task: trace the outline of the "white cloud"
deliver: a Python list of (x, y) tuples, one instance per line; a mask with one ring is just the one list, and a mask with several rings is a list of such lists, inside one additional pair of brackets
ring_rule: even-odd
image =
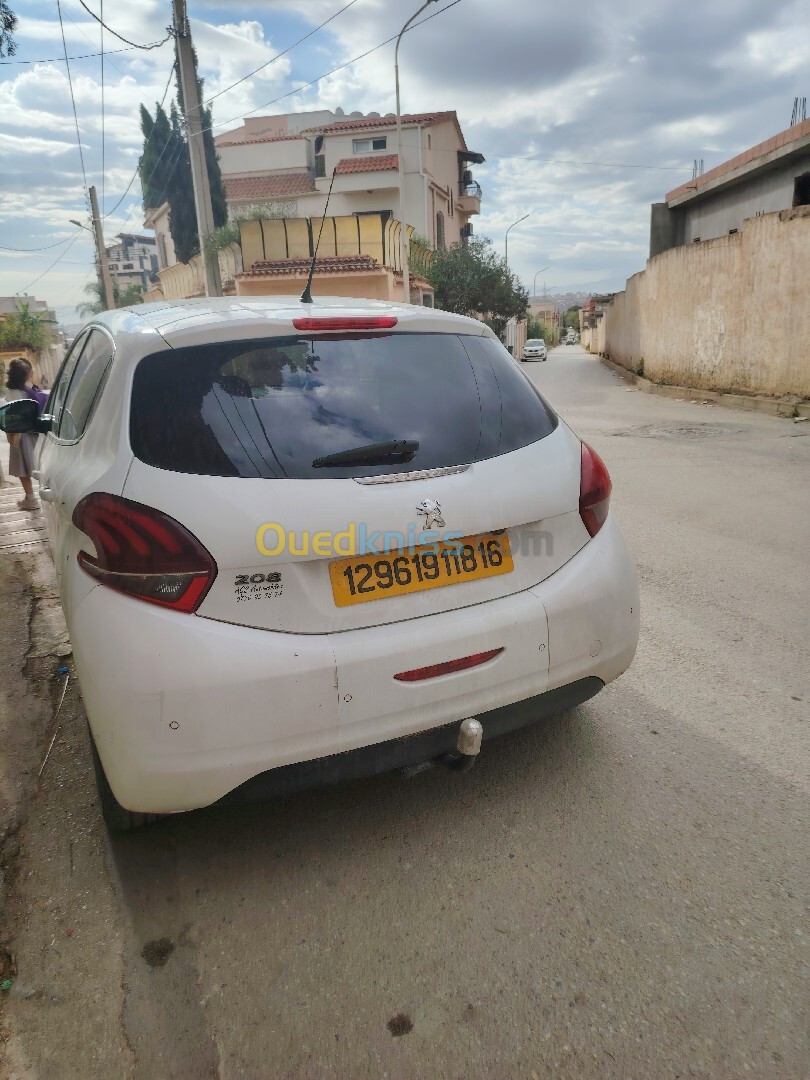
[[(596, 20), (589, 0), (540, 9), (534, 0), (465, 0), (443, 13), (441, 0), (423, 14), (436, 16), (401, 39), (400, 72), (403, 111), (456, 108), (469, 146), (485, 154), (487, 163), (473, 169), (485, 192), (475, 232), (490, 236), (501, 251), (505, 228), (528, 210), (531, 217), (509, 235), (510, 264), (527, 281), (550, 260), (549, 282), (609, 281), (614, 288), (644, 264), (651, 203), (689, 176), (693, 158), (703, 158), (707, 169), (784, 128), (810, 51), (810, 37), (802, 0), (665, 0), (645, 6), (634, 0), (606, 0)], [(235, 88), (228, 87), (330, 17), (342, 6), (338, 0), (196, 0), (191, 6), (192, 27), (207, 98), (228, 89), (212, 103), (216, 128), (233, 127), (252, 111), (283, 112), (326, 107), (386, 113), (394, 108), (393, 42), (295, 94), (283, 96), (396, 34), (418, 4), (359, 0), (309, 39)], [(70, 217), (86, 220), (87, 208), (65, 63), (0, 66), (0, 152), (3, 158), (3, 196), (0, 213), (5, 244), (34, 248), (71, 234)], [(104, 194), (104, 211), (115, 205), (132, 177), (142, 146), (138, 109), (142, 102), (152, 111), (163, 93), (173, 60), (172, 43), (151, 51), (131, 50), (105, 31), (104, 100), (104, 176), (102, 172), (101, 62), (97, 55), (70, 63), (87, 179)], [(28, 0), (17, 32), (18, 60), (57, 59), (62, 53), (62, 35), (51, 0)], [(105, 21), (125, 37), (142, 44), (163, 38), (170, 8), (165, 0), (142, 0), (105, 6)], [(35, 288), (44, 300), (57, 293), (66, 306), (81, 298), (81, 286), (93, 270), (90, 239), (81, 239)], [(63, 0), (64, 30), (70, 56), (99, 52), (101, 28), (74, 0)], [(0, 289), (15, 292), (53, 262), (59, 250), (24, 255), (0, 252)], [(105, 234), (143, 227), (137, 182), (105, 226)]]

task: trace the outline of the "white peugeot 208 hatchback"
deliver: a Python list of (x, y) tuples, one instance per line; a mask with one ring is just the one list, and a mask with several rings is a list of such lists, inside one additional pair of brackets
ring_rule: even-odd
[(602, 460), (553, 411), (490, 330), (476, 320), (407, 305), (324, 297), (311, 304), (280, 297), (207, 299), (149, 304), (99, 315), (80, 332), (64, 362), (43, 417), (28, 399), (3, 406), (0, 425), (5, 431), (40, 430), (39, 483), (58, 581), (90, 727), (103, 811), (111, 828), (128, 828), (157, 815), (441, 760), (457, 768), (471, 762), (483, 741), (581, 703), (627, 669), (637, 645), (639, 614), (636, 573), (609, 503), (611, 482)]

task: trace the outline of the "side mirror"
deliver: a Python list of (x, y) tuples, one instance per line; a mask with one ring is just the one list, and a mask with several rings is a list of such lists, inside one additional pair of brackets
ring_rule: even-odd
[(43, 433), (51, 430), (52, 423), (52, 417), (48, 415), (40, 415), (40, 408), (38, 403), (32, 399), (24, 398), (8, 402), (0, 407), (0, 429), (7, 434), (19, 434), (32, 432)]

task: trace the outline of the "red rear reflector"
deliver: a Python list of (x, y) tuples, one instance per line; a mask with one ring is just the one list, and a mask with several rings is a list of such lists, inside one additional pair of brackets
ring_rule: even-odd
[(299, 330), (327, 331), (348, 330), (390, 329), (397, 324), (397, 317), (389, 316), (381, 317), (308, 317), (294, 318), (292, 322), (294, 327)]
[(607, 517), (612, 486), (608, 471), (600, 456), (589, 446), (584, 441), (581, 445), (581, 487), (579, 503), (579, 514), (590, 536), (595, 536), (601, 528)]
[(446, 674), (479, 666), (489, 661), (504, 651), (503, 647), (461, 658), (425, 667), (410, 670), (394, 675), (394, 679), (405, 682), (415, 682), (437, 677)]
[(216, 576), (217, 568), (212, 556), (187, 529), (174, 519), (160, 511), (118, 496), (100, 492), (88, 495), (77, 504), (73, 514), (73, 524), (91, 540), (96, 550), (95, 557), (82, 550), (77, 557), (78, 563), (89, 575), (108, 587), (137, 599), (187, 613), (196, 611)]

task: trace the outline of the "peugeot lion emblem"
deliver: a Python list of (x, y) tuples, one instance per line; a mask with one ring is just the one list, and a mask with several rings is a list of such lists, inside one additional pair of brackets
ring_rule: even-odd
[(445, 528), (445, 522), (442, 515), (440, 504), (435, 499), (424, 499), (421, 503), (416, 506), (417, 513), (425, 516), (424, 529), (427, 531), (436, 528)]

